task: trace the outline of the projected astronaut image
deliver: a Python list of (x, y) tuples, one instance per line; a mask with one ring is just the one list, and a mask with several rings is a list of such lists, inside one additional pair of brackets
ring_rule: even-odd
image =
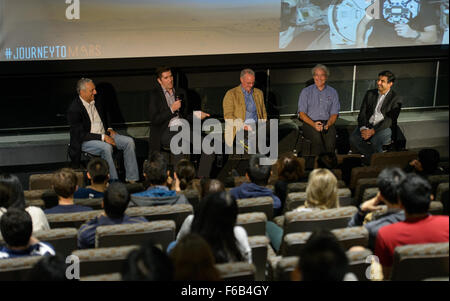
[(302, 49), (307, 50), (378, 47), (408, 46), (440, 44), (448, 44), (448, 18), (449, 0), (281, 0), (281, 8), (279, 44), (279, 49), (294, 50)]

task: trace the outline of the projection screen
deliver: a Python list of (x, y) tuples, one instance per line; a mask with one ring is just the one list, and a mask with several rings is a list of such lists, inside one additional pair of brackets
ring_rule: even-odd
[(221, 0), (24, 0), (0, 0), (0, 61), (49, 60), (147, 57), (275, 52), (320, 50), (377, 47), (431, 45), (448, 44), (448, 0)]

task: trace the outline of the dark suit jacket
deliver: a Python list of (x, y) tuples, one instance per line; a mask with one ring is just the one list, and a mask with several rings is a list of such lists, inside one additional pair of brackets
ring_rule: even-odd
[[(177, 115), (172, 113), (168, 105), (163, 91), (160, 85), (158, 84), (156, 89), (152, 90), (150, 94), (149, 113), (150, 124), (149, 147), (149, 154), (153, 151), (161, 151), (161, 136), (162, 134), (168, 126), (171, 119)], [(191, 123), (192, 117), (192, 112), (190, 109), (187, 97), (187, 94), (185, 90), (181, 88), (176, 88), (174, 93), (182, 99), (182, 104), (179, 110), (179, 117), (186, 119)]]
[[(69, 155), (73, 163), (78, 166), (81, 158), (81, 145), (84, 141), (95, 140), (101, 140), (101, 135), (90, 133), (91, 129), (91, 122), (88, 113), (78, 95), (76, 95), (67, 112), (67, 117), (70, 128), (70, 140)], [(111, 127), (111, 122), (109, 114), (101, 104), (101, 102), (96, 100), (95, 106), (106, 130)]]
[(378, 93), (377, 89), (367, 91), (363, 100), (358, 118), (358, 128), (365, 126), (369, 128), (374, 128), (375, 132), (391, 127), (393, 121), (396, 121), (401, 108), (402, 102), (402, 98), (395, 93), (391, 88), (390, 92), (386, 96), (381, 107), (381, 112), (385, 118), (383, 120), (374, 126), (369, 123), (369, 119), (373, 114), (377, 105)]

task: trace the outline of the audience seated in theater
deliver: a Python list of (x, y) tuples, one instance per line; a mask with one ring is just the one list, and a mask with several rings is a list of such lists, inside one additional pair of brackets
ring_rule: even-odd
[(447, 242), (449, 241), (449, 216), (430, 215), (428, 212), (430, 203), (432, 199), (431, 190), (431, 185), (423, 178), (413, 173), (409, 173), (400, 183), (398, 189), (398, 194), (401, 208), (405, 210), (405, 220), (400, 222), (385, 226), (379, 229), (375, 245), (375, 254), (383, 268), (384, 279), (389, 279), (391, 269), (393, 262), (394, 251), (397, 246), (412, 244)]
[(221, 280), (219, 272), (215, 267), (215, 259), (211, 249), (207, 242), (199, 235), (191, 233), (182, 237), (170, 254), (175, 270), (174, 280), (181, 281), (217, 281)]
[(349, 266), (348, 259), (344, 250), (333, 233), (327, 230), (317, 230), (312, 233), (304, 247), (300, 252), (298, 265), (291, 275), (291, 280), (296, 281), (348, 281), (357, 280), (356, 276), (352, 273), (349, 273)]
[(201, 194), (200, 192), (201, 199), (205, 198), (207, 195), (218, 192), (225, 191), (225, 187), (223, 183), (220, 180), (216, 179), (210, 179), (202, 178), (200, 182), (201, 190)]
[(186, 204), (190, 204), (183, 194), (177, 194), (176, 191), (168, 189), (168, 177), (169, 173), (167, 161), (161, 153), (156, 151), (151, 154), (149, 159), (144, 162), (143, 166), (143, 170), (145, 181), (144, 185), (147, 186), (147, 190), (132, 194), (131, 199), (130, 206), (142, 206), (163, 205)]
[(107, 162), (103, 159), (99, 157), (95, 157), (89, 161), (87, 168), (87, 176), (90, 182), (90, 185), (85, 187), (80, 187), (75, 191), (74, 198), (78, 199), (95, 198), (102, 198), (106, 189), (108, 185), (109, 179), (109, 167)]
[(72, 169), (68, 168), (64, 168), (56, 172), (55, 172), (52, 178), (52, 185), (55, 192), (58, 197), (58, 205), (49, 209), (44, 210), (45, 214), (65, 213), (69, 213), (86, 211), (90, 211), (93, 209), (87, 206), (75, 205), (73, 197), (75, 192), (77, 188), (77, 177), (75, 173)]
[(281, 202), (278, 196), (275, 195), (271, 189), (265, 187), (268, 183), (269, 178), (271, 174), (271, 165), (266, 165), (260, 164), (260, 159), (265, 157), (259, 154), (251, 155), (249, 161), (249, 165), (246, 172), (246, 178), (251, 182), (244, 182), (239, 186), (231, 189), (230, 193), (235, 199), (252, 198), (265, 196), (269, 196), (273, 198), (274, 208), (274, 216), (280, 215), (282, 213), (281, 208)]
[(143, 217), (130, 217), (124, 213), (130, 201), (130, 196), (126, 187), (125, 184), (118, 182), (114, 182), (108, 186), (103, 199), (103, 204), (104, 212), (98, 216), (88, 221), (80, 227), (78, 234), (78, 248), (82, 249), (89, 248), (93, 248), (95, 245), (95, 238), (96, 228), (99, 226), (109, 225), (126, 224), (139, 223), (148, 221)]
[[(177, 241), (180, 241), (183, 237), (189, 233), (197, 233), (207, 241), (211, 248), (215, 258), (216, 263), (221, 263), (243, 261), (251, 263), (252, 259), (251, 255), (251, 251), (246, 230), (240, 226), (236, 226), (236, 222), (238, 211), (236, 200), (227, 192), (223, 191), (210, 194), (200, 201), (198, 212), (194, 215), (189, 215), (183, 223), (177, 236)], [(168, 248), (168, 252), (170, 253), (175, 243), (171, 243)]]
[[(373, 252), (375, 245), (375, 241), (378, 231), (381, 227), (401, 221), (405, 220), (405, 215), (403, 210), (400, 207), (397, 194), (398, 184), (405, 178), (406, 174), (399, 168), (386, 168), (378, 175), (377, 182), (377, 186), (379, 190), (378, 194), (373, 198), (364, 202), (358, 207), (358, 211), (348, 223), (348, 227), (365, 226), (369, 233), (369, 239), (368, 246)], [(371, 213), (381, 209), (380, 206), (384, 204), (388, 208), (387, 212), (374, 219)]]
[(131, 251), (128, 256), (122, 272), (122, 281), (169, 281), (173, 280), (174, 270), (173, 264), (167, 254), (162, 251), (150, 242), (146, 242), (139, 249)]
[(419, 151), (418, 155), (418, 159), (412, 160), (403, 170), (408, 173), (413, 172), (425, 178), (432, 175), (440, 175), (445, 173), (439, 166), (440, 159), (440, 155), (438, 151), (434, 149), (430, 148), (426, 148)]
[[(334, 174), (327, 169), (314, 169), (309, 175), (306, 191), (307, 198), (304, 205), (300, 206), (293, 210), (300, 211), (308, 211), (330, 209), (339, 207), (338, 189), (337, 180)], [(266, 224), (266, 232), (275, 251), (278, 252), (281, 245), (283, 234), (283, 229), (273, 222), (269, 220)]]
[(30, 214), (25, 210), (17, 208), (10, 208), (7, 212), (3, 214), (0, 220), (0, 227), (2, 236), (7, 245), (0, 248), (0, 259), (12, 258), (28, 256), (56, 255), (53, 247), (49, 244), (41, 242), (32, 236), (32, 220)]
[(64, 281), (73, 280), (75, 281), (80, 280), (75, 278), (69, 280), (66, 276), (66, 271), (69, 265), (65, 263), (65, 258), (58, 254), (53, 255), (55, 256), (43, 256), (33, 267), (28, 276), (26, 280), (29, 281)]
[(176, 165), (174, 173), (174, 179), (172, 183), (172, 189), (179, 193), (185, 190), (190, 189), (200, 191), (200, 187), (198, 187), (194, 184), (195, 174), (195, 167), (190, 161), (186, 159), (181, 159)]
[(44, 212), (41, 208), (34, 206), (26, 206), (24, 194), (22, 186), (18, 177), (14, 175), (8, 174), (0, 174), (0, 217), (5, 213), (7, 209), (11, 208), (15, 208), (24, 209), (29, 213), (32, 219), (33, 227), (33, 233), (44, 230), (49, 230), (50, 228), (49, 224)]
[(287, 188), (288, 184), (296, 182), (306, 181), (304, 167), (301, 163), (298, 157), (291, 153), (282, 156), (277, 160), (276, 165), (278, 176), (277, 180), (275, 184), (275, 195), (280, 199), (281, 203), (281, 207), (279, 212), (283, 212), (283, 210), (287, 194)]

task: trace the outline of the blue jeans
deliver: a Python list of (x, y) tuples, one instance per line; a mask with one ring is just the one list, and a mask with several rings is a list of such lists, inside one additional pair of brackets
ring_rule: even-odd
[[(124, 162), (126, 173), (126, 181), (139, 181), (139, 174), (137, 162), (135, 152), (135, 144), (133, 138), (127, 136), (116, 134), (114, 138), (116, 146), (119, 150), (123, 150)], [(118, 180), (118, 176), (113, 159), (113, 146), (107, 143), (100, 140), (90, 140), (82, 143), (82, 151), (95, 155), (99, 155), (105, 160), (106, 160), (109, 166), (110, 179), (114, 181), (114, 180)]]
[(363, 140), (361, 136), (360, 128), (358, 126), (353, 132), (350, 137), (350, 143), (362, 154), (363, 154), (368, 162), (370, 162), (370, 158), (373, 153), (378, 153), (383, 151), (383, 145), (389, 144), (391, 141), (391, 129), (387, 128), (380, 131), (375, 132), (375, 134), (368, 140)]

